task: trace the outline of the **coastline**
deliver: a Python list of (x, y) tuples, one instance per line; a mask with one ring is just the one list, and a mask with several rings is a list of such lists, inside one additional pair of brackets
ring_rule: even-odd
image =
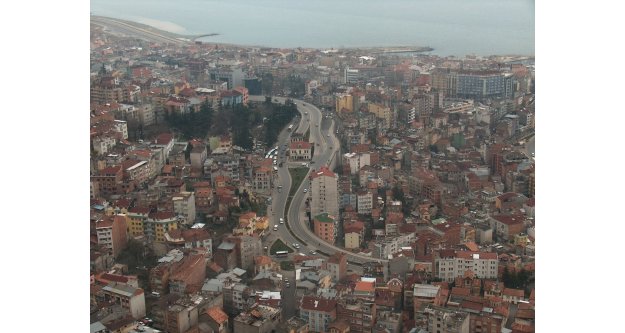
[[(280, 49), (294, 49), (299, 47), (275, 47), (263, 45), (241, 44), (222, 42), (218, 42), (202, 39), (222, 35), (219, 33), (207, 33), (196, 35), (190, 35), (180, 34), (160, 29), (150, 25), (122, 19), (97, 15), (90, 15), (92, 24), (102, 25), (102, 22), (95, 22), (92, 20), (106, 21), (120, 23), (132, 27), (138, 31), (146, 31), (153, 35), (162, 37), (164, 39), (170, 39), (170, 42), (175, 42), (179, 44), (185, 44), (192, 45), (196, 40), (204, 44), (241, 48), (255, 48)], [(403, 45), (387, 46), (358, 46), (334, 48), (330, 47), (301, 47), (301, 49), (316, 50), (336, 50), (359, 51), (377, 54), (426, 53), (435, 51), (435, 48), (427, 46)], [(518, 54), (492, 54), (484, 57), (518, 58), (510, 61), (518, 61), (518, 59), (534, 59), (536, 55)]]
[[(90, 15), (92, 24), (105, 25), (102, 21), (106, 21), (124, 24), (138, 29), (147, 31), (155, 35), (159, 35), (166, 38), (175, 39), (182, 43), (193, 44), (195, 39), (204, 44), (222, 45), (243, 48), (259, 48), (282, 49), (294, 49), (291, 47), (274, 47), (259, 45), (245, 45), (230, 43), (218, 42), (214, 42), (203, 40), (198, 40), (208, 37), (222, 35), (218, 33), (207, 33), (196, 35), (185, 35), (171, 32), (149, 25), (133, 21), (97, 15)], [(434, 48), (427, 46), (413, 46), (404, 45), (400, 46), (365, 46), (355, 47), (333, 48), (322, 48), (304, 47), (301, 49), (312, 49), (321, 50), (325, 49), (346, 50), (357, 50), (374, 53), (421, 53), (434, 51)], [(94, 23), (94, 18), (97, 22)]]

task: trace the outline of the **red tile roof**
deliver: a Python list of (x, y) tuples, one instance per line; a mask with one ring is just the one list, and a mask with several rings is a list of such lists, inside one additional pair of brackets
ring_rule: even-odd
[(375, 288), (375, 286), (374, 282), (358, 281), (355, 286), (354, 291), (360, 291), (369, 292), (373, 292)]
[(169, 133), (163, 133), (159, 135), (158, 135), (155, 141), (156, 141), (156, 144), (162, 145), (166, 145), (170, 143), (173, 138), (173, 135)]
[(290, 149), (311, 149), (312, 145), (310, 142), (302, 141), (295, 141), (290, 143)]
[(312, 173), (311, 178), (313, 179), (321, 176), (325, 176), (330, 177), (337, 178), (336, 174), (331, 171), (325, 166), (323, 166), (317, 171)]
[(304, 296), (301, 301), (301, 309), (308, 310), (324, 312), (331, 312), (336, 310), (336, 301), (327, 299), (312, 297), (314, 296)]
[(206, 310), (206, 314), (213, 320), (220, 325), (228, 320), (228, 315), (219, 307), (211, 307)]
[(344, 225), (344, 233), (348, 233), (353, 232), (360, 233), (364, 228), (364, 223), (360, 221), (354, 221), (356, 222), (349, 223)]
[(475, 251), (475, 252), (479, 251), (479, 249), (478, 245), (474, 242), (466, 242), (464, 245), (471, 251)]
[(156, 220), (162, 220), (169, 219), (175, 217), (175, 213), (170, 211), (163, 211), (159, 212), (149, 213), (149, 218)]
[(463, 296), (467, 296), (470, 295), (470, 289), (468, 288), (457, 287), (453, 287), (451, 291), (451, 295)]
[(456, 252), (456, 258), (468, 259), (472, 259), (474, 254), (478, 254), (479, 255), (479, 259), (498, 259), (497, 253), (491, 252), (468, 251), (460, 251)]
[(257, 265), (268, 265), (272, 263), (272, 259), (270, 257), (266, 256), (258, 256), (254, 258), (256, 266)]
[(142, 207), (136, 206), (138, 207), (133, 207), (127, 210), (131, 213), (142, 214), (149, 214), (150, 210), (150, 208), (148, 207)]
[(504, 288), (503, 292), (501, 293), (504, 295), (514, 297), (518, 297), (523, 298), (524, 296), (524, 290), (508, 288)]

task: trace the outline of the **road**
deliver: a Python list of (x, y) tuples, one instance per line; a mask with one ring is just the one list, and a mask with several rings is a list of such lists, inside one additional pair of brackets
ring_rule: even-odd
[[(330, 255), (336, 252), (344, 252), (348, 257), (349, 269), (355, 272), (362, 272), (361, 268), (356, 265), (366, 262), (376, 261), (385, 263), (389, 260), (380, 259), (359, 255), (325, 242), (319, 238), (309, 229), (305, 209), (305, 202), (309, 193), (303, 193), (303, 188), (311, 188), (307, 177), (296, 191), (287, 214), (287, 222), (293, 234), (289, 232), (287, 228), (277, 222), (279, 229), (277, 237), (281, 238), (289, 244), (296, 243), (304, 243), (298, 252), (307, 253), (318, 250), (320, 254)], [(309, 141), (315, 145), (314, 155), (310, 165), (311, 169), (318, 169), (322, 166), (330, 164), (334, 158), (338, 158), (339, 142), (335, 135), (334, 121), (330, 119), (323, 119), (322, 112), (313, 105), (304, 101), (293, 99), (296, 104), (301, 115), (300, 124), (297, 130), (298, 133), (304, 133), (310, 127), (310, 134)], [(273, 201), (272, 209), (275, 214), (275, 222), (282, 218), (291, 182), (290, 175), (286, 166), (278, 169), (278, 181), (283, 187), (281, 193), (272, 193)], [(280, 134), (278, 141), (281, 147), (290, 140), (284, 132)], [(250, 96), (250, 101), (265, 101), (265, 96)], [(272, 97), (282, 104), (287, 99), (280, 97)], [(290, 164), (293, 166), (301, 166), (301, 162)], [(284, 158), (281, 152), (280, 159)]]
[[(266, 240), (266, 244), (271, 244), (278, 238), (292, 247), (291, 244), (300, 242), (288, 232), (285, 224), (280, 224), (279, 219), (285, 217), (284, 213), (290, 187), (291, 187), (291, 178), (285, 158), (284, 150), (282, 149), (284, 144), (290, 141), (291, 132), (286, 129), (288, 126), (285, 127), (278, 136), (277, 144), (279, 144), (279, 148), (278, 163), (285, 162), (282, 167), (278, 167), (277, 177), (274, 180), (274, 187), (271, 194), (272, 201), (268, 208), (268, 215), (270, 218), (270, 225), (269, 234)], [(249, 100), (255, 102), (265, 102), (265, 96), (250, 96)], [(303, 127), (304, 119), (299, 116), (299, 127)], [(278, 225), (278, 232), (273, 231), (273, 225)], [(281, 189), (277, 188), (281, 185)]]

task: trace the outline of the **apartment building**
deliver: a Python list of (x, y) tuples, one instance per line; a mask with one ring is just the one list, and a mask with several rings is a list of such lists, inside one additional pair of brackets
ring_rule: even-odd
[(145, 316), (146, 312), (145, 301), (145, 297), (143, 289), (134, 287), (126, 284), (121, 284), (113, 282), (102, 288), (105, 301), (121, 305), (123, 308), (128, 310), (134, 319), (138, 319)]
[(100, 220), (96, 221), (96, 233), (98, 244), (108, 249), (110, 255), (117, 257), (126, 246), (127, 242), (127, 220), (126, 215), (122, 214), (114, 216), (105, 216)]
[(317, 215), (313, 218), (314, 230), (315, 235), (316, 235), (325, 241), (331, 244), (334, 244), (337, 236), (337, 221), (326, 213)]
[(195, 196), (194, 192), (185, 192), (187, 191), (178, 193), (172, 197), (173, 209), (175, 214), (184, 218), (184, 223), (188, 225), (193, 224), (196, 218)]
[(312, 199), (311, 204), (311, 213), (313, 217), (323, 213), (327, 213), (328, 215), (336, 217), (339, 216), (338, 187), (338, 176), (334, 173), (324, 166), (317, 171), (312, 173), (311, 178), (311, 195)]
[(344, 253), (340, 252), (336, 252), (328, 258), (325, 262), (325, 269), (329, 271), (331, 275), (333, 282), (338, 282), (343, 279), (346, 275), (347, 265), (347, 257)]
[[(376, 305), (373, 298), (366, 299), (353, 296), (348, 296), (339, 299), (337, 302), (337, 319), (342, 320), (348, 323), (350, 327), (350, 332), (356, 333), (365, 332), (373, 333), (376, 317)], [(373, 291), (373, 287), (369, 289)]]
[(489, 252), (462, 251), (448, 250), (441, 250), (434, 253), (433, 260), (433, 275), (447, 282), (453, 282), (456, 277), (464, 276), (466, 271), (470, 271), (474, 273), (476, 277), (484, 279), (496, 279), (498, 276), (498, 257), (497, 253)]
[(467, 313), (441, 307), (433, 306), (427, 306), (426, 311), (428, 318), (428, 332), (437, 333), (470, 333), (470, 315)]
[(337, 318), (336, 308), (337, 304), (336, 300), (327, 299), (311, 296), (305, 296), (301, 299), (300, 306), (300, 318), (308, 322), (310, 331), (313, 332), (324, 332), (328, 331), (328, 325)]

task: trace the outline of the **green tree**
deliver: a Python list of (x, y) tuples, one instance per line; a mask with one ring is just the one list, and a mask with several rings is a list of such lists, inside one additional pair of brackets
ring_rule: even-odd
[(253, 143), (250, 131), (250, 116), (251, 112), (248, 108), (242, 105), (238, 105), (234, 107), (232, 121), (233, 144), (237, 145), (246, 149), (252, 149)]
[(220, 108), (217, 113), (216, 115), (215, 122), (214, 133), (218, 135), (223, 135), (227, 133), (228, 133), (228, 128), (230, 127), (231, 117), (231, 112), (227, 112), (224, 108)]
[(187, 143), (187, 146), (185, 152), (185, 160), (188, 161), (190, 160), (190, 155), (193, 148), (193, 146), (189, 143)]
[(273, 92), (273, 84), (274, 80), (273, 75), (269, 73), (266, 73), (262, 75), (261, 87), (264, 95), (268, 95), (271, 96)]
[(512, 275), (507, 266), (505, 266), (502, 275), (502, 281), (506, 287), (512, 287), (514, 277)]

